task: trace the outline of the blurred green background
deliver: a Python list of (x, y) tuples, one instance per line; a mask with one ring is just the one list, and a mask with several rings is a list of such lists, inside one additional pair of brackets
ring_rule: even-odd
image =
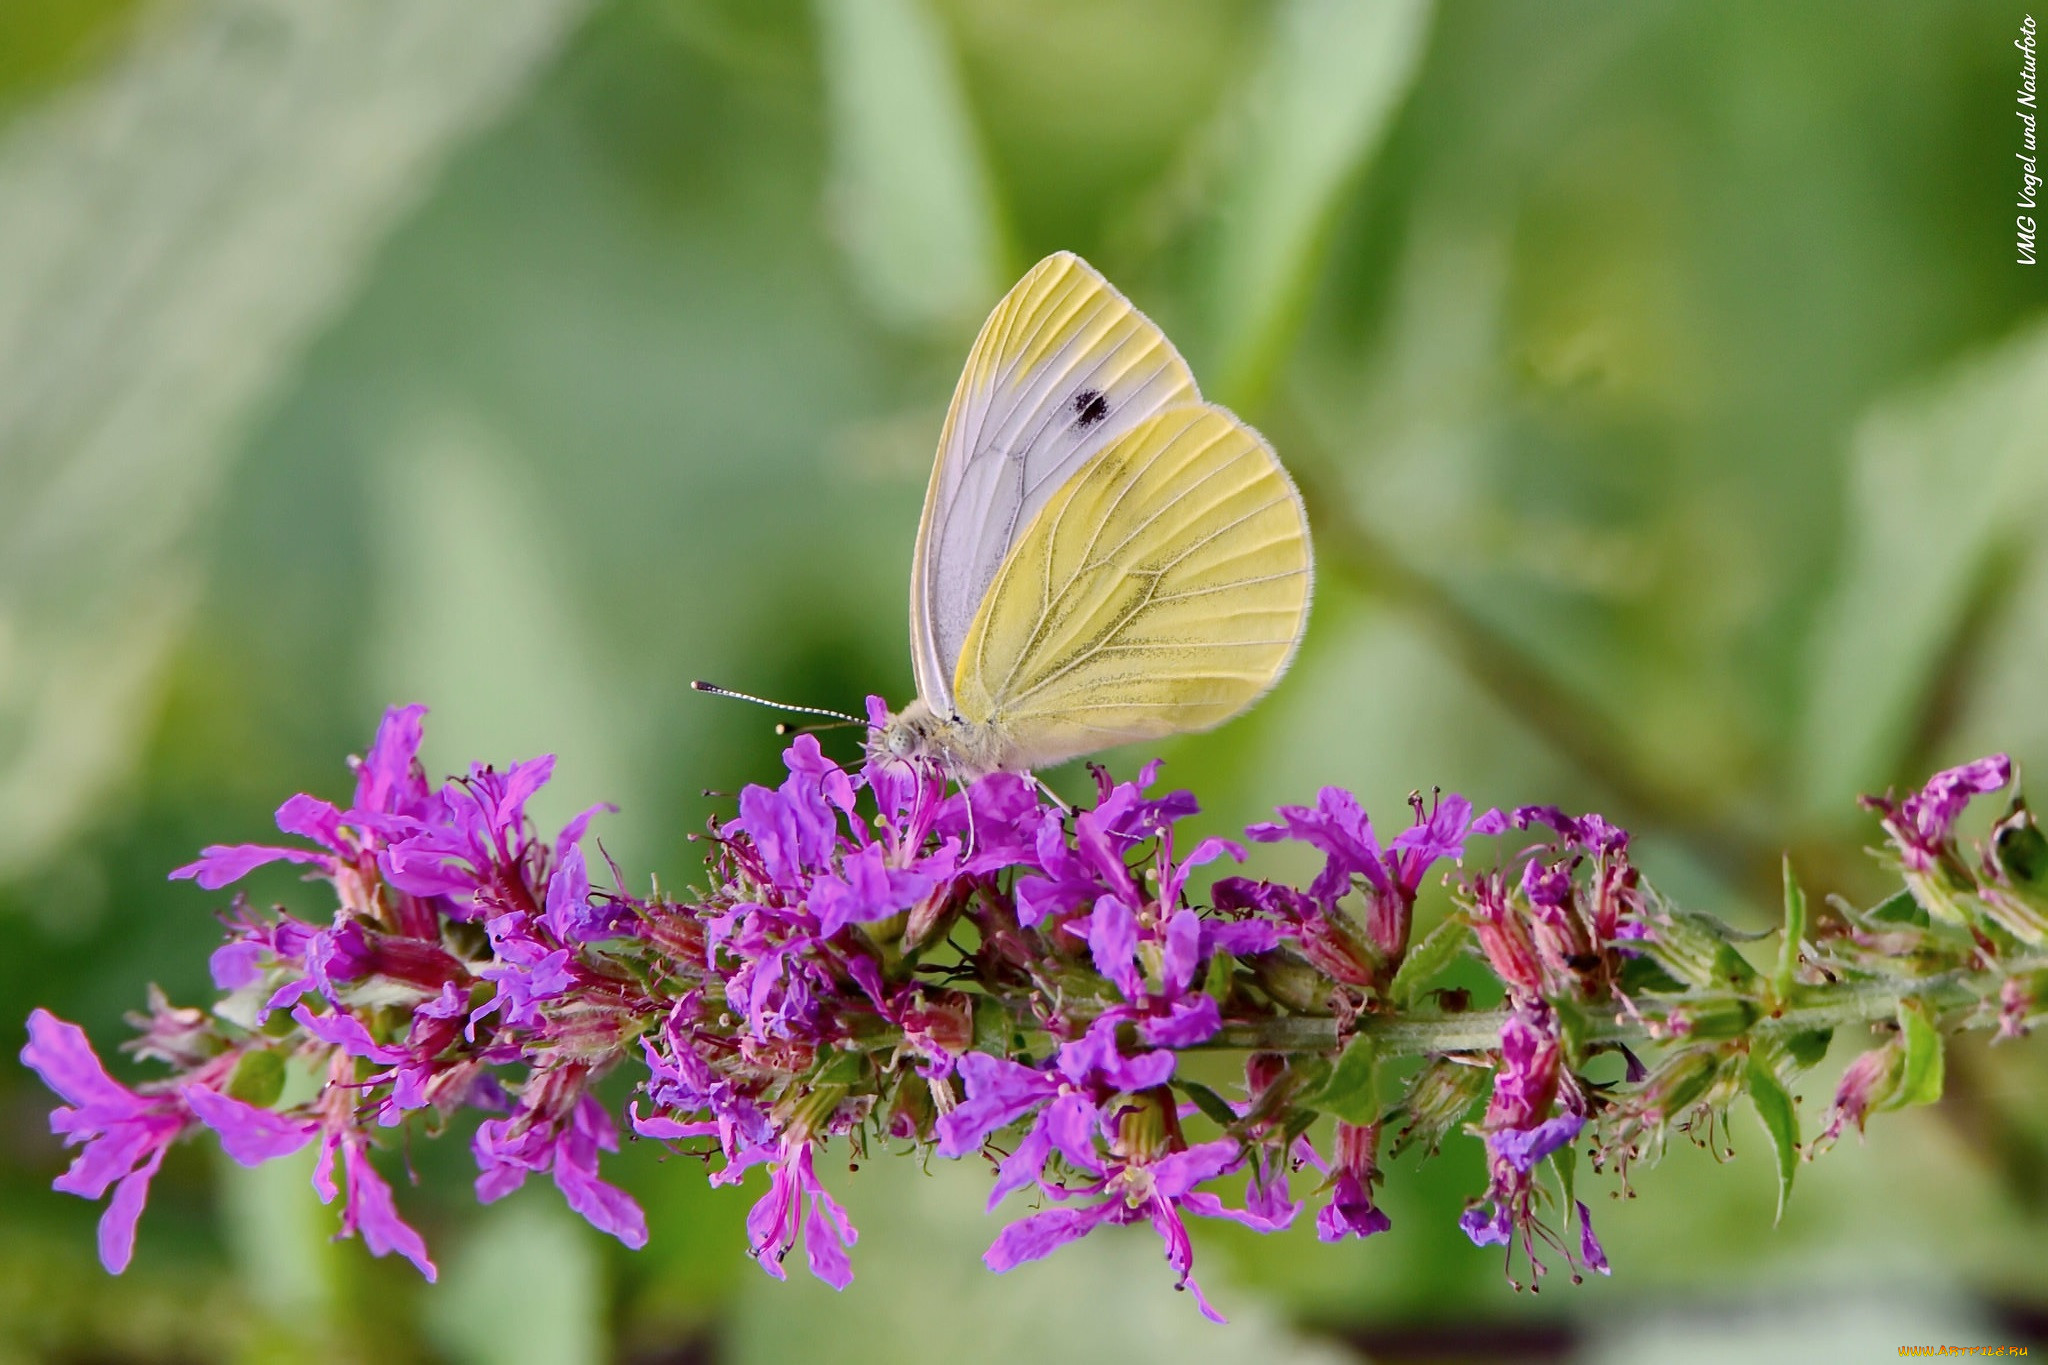
[[(624, 868), (684, 885), (699, 859), (687, 838), (740, 785), (781, 771), (768, 716), (687, 693), (692, 676), (826, 706), (909, 696), (904, 600), (911, 539), (944, 405), (979, 318), (1028, 263), (1060, 247), (1088, 255), (1180, 342), (1208, 393), (1265, 429), (1310, 496), (1321, 581), (1305, 649), (1285, 684), (1249, 718), (1163, 751), (1219, 830), (1342, 781), (1390, 821), (1412, 788), (1600, 809), (1635, 826), (1649, 875), (1691, 903), (1761, 927), (1784, 847), (1815, 892), (1871, 893), (1855, 796), (1996, 747), (2048, 766), (2048, 287), (2014, 258), (2020, 7), (2002, 3), (1354, 3), (1318, 0), (8, 0), (0, 6), (0, 1020), (45, 1004), (112, 1044), (149, 982), (201, 1003), (218, 898), (162, 878), (203, 842), (260, 839), (285, 794), (339, 791), (383, 704), (428, 701), (430, 767), (560, 753), (544, 820), (607, 797), (626, 809), (599, 829)], [(1957, 1048), (1948, 1096), (1805, 1169), (1780, 1227), (1761, 1136), (1738, 1112), (1728, 1165), (1681, 1142), (1629, 1201), (1600, 1203), (1614, 1279), (1520, 1296), (1453, 1225), (1482, 1178), (1475, 1150), (1391, 1171), (1392, 1235), (1338, 1248), (1199, 1229), (1199, 1273), (1234, 1324), (1212, 1330), (1171, 1289), (1149, 1231), (1101, 1237), (998, 1281), (975, 1262), (994, 1229), (972, 1168), (885, 1161), (828, 1176), (864, 1229), (850, 1292), (771, 1283), (743, 1257), (748, 1200), (638, 1147), (611, 1163), (651, 1210), (653, 1244), (631, 1255), (571, 1218), (548, 1188), (479, 1211), (461, 1136), (409, 1147), (421, 1184), (399, 1193), (443, 1263), (439, 1287), (340, 1243), (297, 1168), (241, 1172), (195, 1143), (166, 1165), (126, 1277), (97, 1270), (90, 1206), (46, 1188), (62, 1164), (34, 1077), (0, 1065), (0, 1361), (772, 1361), (1874, 1358), (1907, 1343), (2036, 1341), (2048, 1323), (2048, 1064), (2042, 1046)], [(311, 906), (284, 875), (254, 891)]]

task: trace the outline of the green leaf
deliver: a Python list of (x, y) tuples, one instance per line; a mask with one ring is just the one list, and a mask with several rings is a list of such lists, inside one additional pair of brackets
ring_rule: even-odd
[(854, 1049), (839, 1050), (827, 1049), (821, 1056), (820, 1063), (812, 1079), (813, 1084), (819, 1086), (855, 1084), (865, 1079), (868, 1059), (864, 1053)]
[(1624, 991), (1631, 996), (1647, 993), (1658, 994), (1677, 994), (1685, 991), (1685, 984), (1667, 971), (1652, 957), (1645, 955), (1628, 959), (1623, 963), (1620, 975), (1620, 983)]
[(1344, 1121), (1361, 1125), (1376, 1122), (1380, 1115), (1377, 1079), (1377, 1056), (1369, 1037), (1359, 1036), (1349, 1043), (1324, 1084), (1312, 1094), (1304, 1096), (1304, 1102)]
[(1898, 1088), (1883, 1107), (1893, 1109), (1936, 1103), (1941, 1097), (1944, 1077), (1944, 1041), (1930, 1009), (1923, 1001), (1913, 999), (1900, 1002), (1898, 1018), (1904, 1050), (1904, 1061)]
[(2023, 798), (2015, 793), (2007, 811), (1993, 830), (1992, 849), (1999, 868), (2014, 885), (2038, 891), (2048, 891), (2048, 839), (2044, 837)]
[(268, 1108), (274, 1104), (282, 1093), (285, 1080), (285, 1062), (279, 1054), (266, 1049), (246, 1052), (237, 1061), (227, 1082), (226, 1093), (235, 1099), (259, 1108)]
[(1909, 889), (1903, 889), (1863, 913), (1865, 919), (1882, 923), (1904, 924), (1925, 927), (1930, 921), (1926, 910)]
[(1240, 410), (1257, 406), (1292, 339), (1305, 306), (1339, 194), (1353, 181), (1412, 82), (1428, 33), (1431, 7), (1427, 0), (1388, 0), (1364, 5), (1345, 0), (1284, 0), (1275, 13), (1271, 42), (1223, 133), (1240, 150), (1215, 205), (1216, 232), (1209, 258), (1215, 394)]
[(1807, 904), (1787, 854), (1782, 863), (1785, 915), (1779, 955), (1772, 981), (1774, 995), (1781, 1002), (1789, 999), (1794, 984), (1807, 922)]
[(1736, 988), (1753, 987), (1760, 979), (1759, 974), (1732, 944), (1725, 943), (1716, 951), (1714, 963), (1715, 984)]
[(1796, 1069), (1802, 1071), (1812, 1068), (1825, 1058), (1831, 1044), (1833, 1029), (1803, 1030), (1785, 1037), (1780, 1044), (1783, 1053)]
[(1656, 924), (1654, 936), (1643, 944), (1646, 953), (1675, 978), (1693, 988), (1728, 987), (1743, 988), (1755, 982), (1758, 974), (1733, 946), (1733, 940), (1763, 937), (1759, 934), (1745, 934), (1708, 915), (1673, 908)]
[(1773, 1145), (1778, 1173), (1776, 1220), (1781, 1220), (1799, 1160), (1799, 1134), (1797, 1116), (1791, 1098), (1763, 1057), (1752, 1055), (1745, 1076), (1745, 1084), (1757, 1115)]
[[(211, 3), (152, 7), (143, 33), (77, 65), (78, 83), (31, 117), (10, 118), (0, 156), (0, 545), (0, 875), (12, 877), (55, 852), (78, 825), (97, 817), (147, 747), (168, 664), (200, 595), (207, 554), (192, 543), (256, 418), (296, 384), (299, 360), (355, 296), (365, 271), (457, 150), (502, 116), (588, 14), (587, 0), (460, 0), (397, 10), (345, 0), (311, 0), (273, 8)], [(0, 35), (0, 66), (14, 66), (18, 29)]]
[(1236, 964), (1234, 956), (1227, 951), (1219, 949), (1212, 954), (1205, 977), (1203, 991), (1221, 1006), (1228, 1003), (1232, 990)]
[(1171, 1084), (1186, 1095), (1204, 1115), (1221, 1127), (1229, 1128), (1239, 1120), (1237, 1114), (1219, 1094), (1209, 1087), (1198, 1082), (1176, 1079)]
[(994, 997), (984, 995), (975, 997), (973, 1009), (973, 1033), (975, 1050), (999, 1057), (1007, 1055), (1010, 1050), (1011, 1037), (1015, 1029), (1015, 1020), (1008, 1010)]
[(855, 284), (884, 322), (908, 330), (947, 330), (971, 326), (993, 302), (1002, 287), (1001, 251), (994, 199), (946, 31), (924, 0), (816, 0), (821, 59), (830, 108), (831, 176), (829, 207), (833, 231), (850, 264)]
[(1817, 815), (1837, 819), (1857, 793), (1880, 789), (1895, 776), (1965, 617), (1992, 582), (2015, 540), (2034, 529), (2048, 491), (2048, 428), (2039, 420), (2041, 392), (2048, 383), (2048, 328), (2038, 324), (1923, 390), (1885, 405), (1863, 420), (1852, 442), (1843, 558), (1833, 578), (1839, 589), (1816, 619), (1818, 649), (1805, 704), (1801, 749), (1791, 770), (1805, 778), (1804, 807)]
[(1390, 984), (1390, 993), (1397, 1006), (1410, 1006), (1426, 989), (1461, 953), (1471, 937), (1471, 926), (1462, 916), (1454, 914), (1443, 920), (1410, 950)]

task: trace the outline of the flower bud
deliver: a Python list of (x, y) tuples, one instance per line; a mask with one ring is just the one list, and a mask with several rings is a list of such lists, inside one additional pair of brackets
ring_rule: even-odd
[(1717, 1079), (1721, 1058), (1719, 1050), (1709, 1047), (1696, 1047), (1683, 1050), (1666, 1059), (1650, 1076), (1637, 1094), (1638, 1106), (1646, 1119), (1655, 1122), (1667, 1121), (1685, 1112), (1704, 1097)]
[(1854, 1121), (1860, 1134), (1868, 1113), (1884, 1104), (1897, 1090), (1903, 1075), (1905, 1054), (1900, 1039), (1893, 1038), (1882, 1046), (1863, 1053), (1848, 1067), (1840, 1081), (1823, 1130), (1815, 1145), (1816, 1152), (1836, 1141), (1845, 1124)]
[(904, 1077), (898, 1085), (885, 1118), (885, 1130), (891, 1138), (922, 1141), (930, 1139), (936, 1115), (933, 1088), (923, 1077), (913, 1073)]
[(1412, 1145), (1421, 1145), (1428, 1154), (1436, 1152), (1445, 1136), (1459, 1125), (1490, 1084), (1490, 1068), (1466, 1064), (1446, 1057), (1431, 1058), (1411, 1079), (1401, 1108), (1408, 1117), (1405, 1126), (1396, 1134), (1392, 1149), (1395, 1156)]
[(1760, 1017), (1760, 1011), (1753, 1001), (1737, 995), (1687, 1000), (1668, 1015), (1667, 1025), (1673, 1037), (1706, 1041), (1730, 1039), (1744, 1035)]

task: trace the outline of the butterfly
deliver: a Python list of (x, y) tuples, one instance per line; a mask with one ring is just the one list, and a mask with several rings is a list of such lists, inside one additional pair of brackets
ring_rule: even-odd
[(891, 758), (932, 760), (958, 781), (1000, 770), (1026, 772), (1119, 744), (1212, 728), (1247, 709), (1285, 673), (1303, 636), (1312, 593), (1313, 557), (1302, 498), (1268, 443), (1234, 414), (1202, 399), (1190, 369), (1161, 330), (1080, 257), (1063, 251), (1038, 263), (996, 306), (971, 349), (945, 422), (916, 541), (910, 589), (910, 632), (918, 698), (885, 721), (870, 748)]

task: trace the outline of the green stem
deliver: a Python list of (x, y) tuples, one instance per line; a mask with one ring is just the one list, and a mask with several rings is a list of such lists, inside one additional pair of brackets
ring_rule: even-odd
[[(1510, 1012), (1504, 1010), (1423, 1018), (1366, 1016), (1341, 1037), (1336, 1019), (1299, 1016), (1227, 1024), (1205, 1048), (1303, 1053), (1332, 1051), (1350, 1037), (1370, 1037), (1383, 1057), (1481, 1051), (1496, 1047)], [(1929, 978), (1862, 981), (1801, 989), (1802, 1003), (1759, 1021), (1752, 1030), (1753, 1038), (1781, 1037), (1891, 1019), (1903, 999), (1919, 998), (1942, 1012), (1971, 1008), (1995, 997), (2003, 977), (1997, 974), (1954, 972)], [(1643, 1022), (1625, 1014), (1594, 1017), (1580, 1035), (1588, 1042), (1656, 1042)]]

